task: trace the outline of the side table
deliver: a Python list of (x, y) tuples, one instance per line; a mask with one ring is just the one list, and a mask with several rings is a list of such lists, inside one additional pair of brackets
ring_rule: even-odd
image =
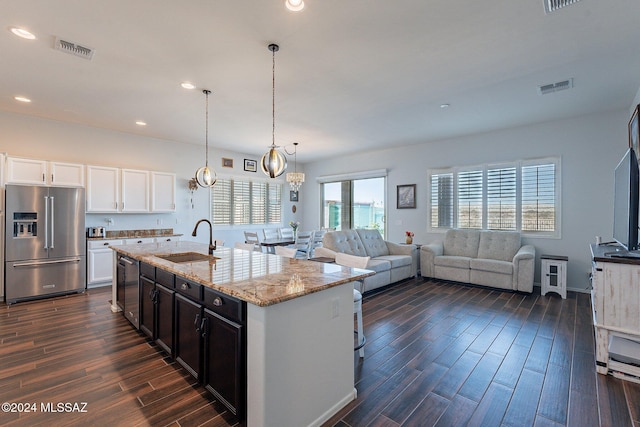
[(566, 278), (568, 258), (567, 256), (546, 255), (544, 253), (541, 257), (541, 295), (544, 295), (548, 292), (556, 292), (564, 299), (566, 299)]

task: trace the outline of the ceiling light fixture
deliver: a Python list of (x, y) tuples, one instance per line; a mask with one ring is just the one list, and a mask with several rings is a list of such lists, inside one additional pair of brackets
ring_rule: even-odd
[(25, 39), (32, 40), (36, 39), (36, 36), (32, 33), (24, 29), (16, 27), (11, 27), (10, 30), (13, 34), (17, 36)]
[(293, 154), (294, 156), (294, 172), (288, 172), (286, 175), (286, 180), (290, 185), (290, 186), (293, 191), (298, 191), (305, 180), (305, 173), (297, 173), (297, 148), (298, 142), (293, 143), (294, 147), (294, 152), (292, 153), (287, 152), (285, 147), (285, 152), (290, 155)]
[(288, 10), (293, 11), (295, 12), (300, 11), (305, 8), (304, 7), (305, 5), (303, 0), (285, 0), (285, 5)]
[(202, 187), (212, 187), (217, 181), (217, 177), (215, 171), (208, 167), (208, 110), (209, 102), (208, 104), (209, 95), (211, 91), (206, 89), (202, 91), (204, 92), (206, 99), (206, 111), (205, 116), (206, 120), (205, 129), (206, 129), (205, 134), (205, 166), (197, 169), (195, 178), (198, 185)]
[(25, 103), (30, 103), (31, 101), (32, 100), (28, 98), (23, 96), (16, 96), (13, 98), (17, 101)]
[(275, 52), (279, 51), (279, 46), (276, 44), (269, 44), (268, 48), (272, 53), (272, 144), (268, 152), (263, 155), (261, 161), (261, 167), (264, 173), (271, 178), (274, 178), (279, 176), (286, 170), (287, 164), (286, 156), (276, 149), (278, 148), (275, 144)]
[(181, 87), (185, 89), (190, 90), (195, 89), (195, 85), (190, 82), (189, 82), (186, 81), (181, 83)]
[(139, 120), (135, 122), (136, 125), (141, 126), (146, 126), (147, 124), (146, 122)]

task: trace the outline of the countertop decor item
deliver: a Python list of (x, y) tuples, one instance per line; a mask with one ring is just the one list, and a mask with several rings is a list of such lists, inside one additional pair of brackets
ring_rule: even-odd
[(204, 88), (203, 92), (206, 98), (205, 121), (205, 165), (197, 170), (195, 177), (198, 185), (202, 187), (212, 187), (216, 183), (217, 179), (216, 172), (208, 167), (208, 121), (209, 121), (208, 117), (209, 103), (208, 104), (209, 95), (211, 91)]
[(261, 165), (263, 172), (271, 178), (276, 178), (286, 171), (287, 163), (286, 157), (276, 148), (278, 148), (275, 144), (275, 52), (279, 51), (279, 46), (276, 44), (269, 44), (268, 48), (272, 53), (272, 144), (268, 152), (263, 155), (261, 161)]

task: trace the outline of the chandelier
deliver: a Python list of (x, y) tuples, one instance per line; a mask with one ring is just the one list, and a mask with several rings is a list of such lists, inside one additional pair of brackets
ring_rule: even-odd
[(197, 169), (195, 179), (198, 185), (202, 187), (212, 187), (217, 181), (217, 176), (214, 170), (210, 169), (208, 165), (208, 99), (211, 91), (206, 89), (202, 91), (204, 92), (206, 99), (205, 127), (205, 166)]
[(288, 153), (285, 147), (285, 152), (290, 155), (293, 154), (294, 156), (294, 172), (288, 172), (286, 175), (286, 180), (289, 184), (292, 190), (298, 192), (305, 179), (305, 174), (301, 172), (302, 173), (297, 173), (297, 148), (298, 142), (293, 143), (294, 147), (294, 153)]
[(272, 53), (272, 144), (268, 152), (263, 155), (261, 161), (261, 167), (264, 173), (271, 178), (279, 177), (286, 170), (287, 164), (286, 156), (276, 149), (278, 148), (275, 144), (275, 52), (279, 51), (279, 46), (276, 44), (269, 44), (268, 48)]

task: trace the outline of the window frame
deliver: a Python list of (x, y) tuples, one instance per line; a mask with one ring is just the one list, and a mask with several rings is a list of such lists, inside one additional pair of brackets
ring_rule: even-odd
[[(523, 237), (532, 238), (542, 238), (561, 239), (561, 226), (561, 157), (545, 157), (543, 158), (527, 159), (510, 162), (491, 163), (476, 165), (472, 165), (427, 169), (427, 233), (442, 233), (451, 228), (458, 228), (459, 220), (459, 196), (458, 192), (459, 174), (476, 170), (482, 170), (482, 227), (472, 229), (488, 229), (488, 209), (489, 205), (488, 196), (488, 172), (492, 170), (516, 167), (515, 213), (516, 227), (514, 231), (519, 231)], [(554, 169), (554, 231), (523, 231), (522, 199), (523, 195), (522, 186), (522, 171), (523, 167), (541, 166), (553, 163)], [(451, 204), (453, 209), (451, 226), (433, 226), (432, 222), (434, 221), (432, 203), (433, 192), (432, 187), (433, 176), (445, 176), (450, 173), (453, 178), (452, 186), (453, 200)]]

